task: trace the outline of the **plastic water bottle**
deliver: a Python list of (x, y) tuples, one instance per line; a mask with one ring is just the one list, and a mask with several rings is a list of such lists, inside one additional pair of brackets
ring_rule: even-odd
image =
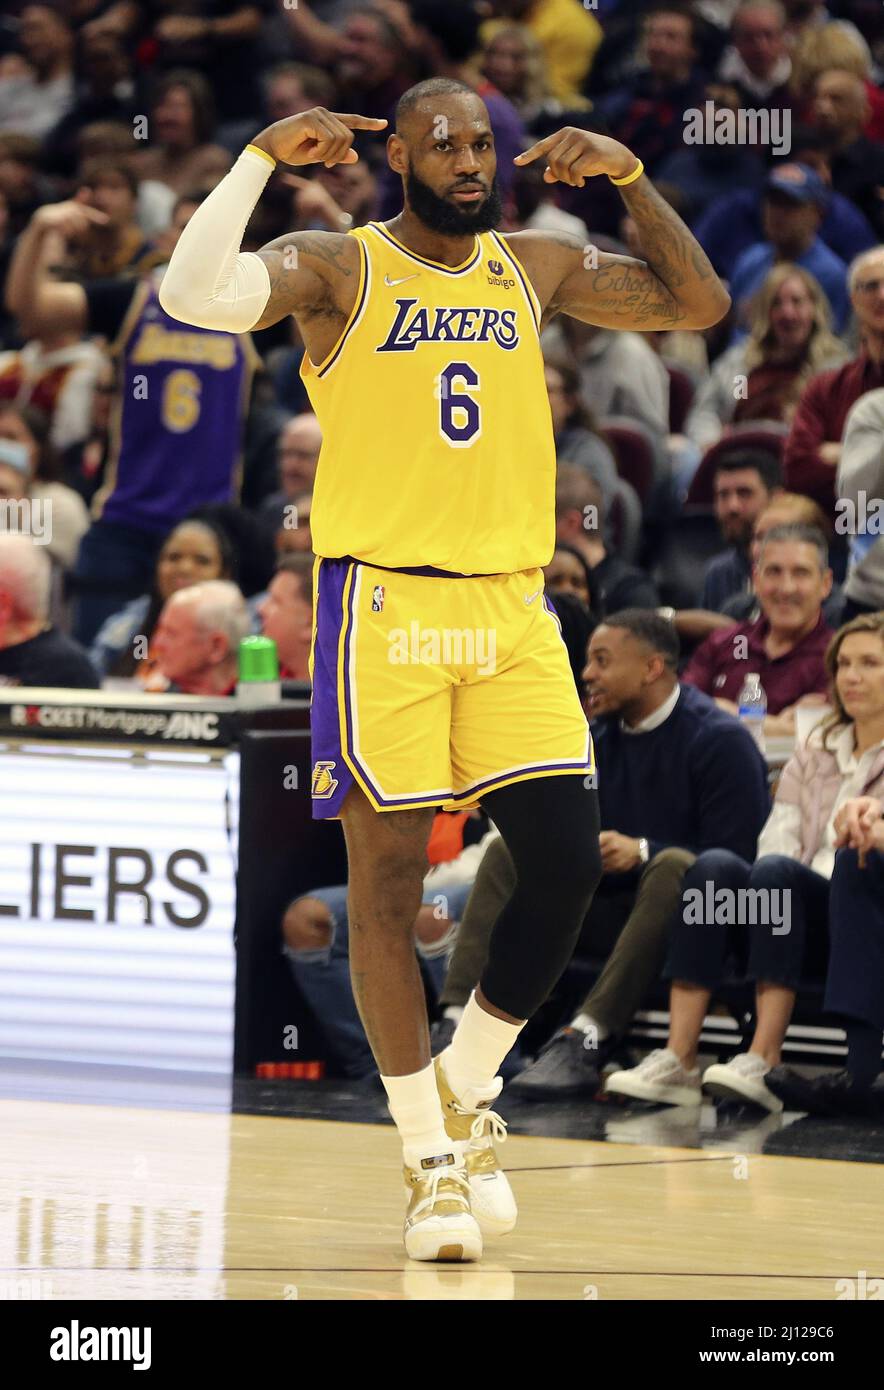
[(278, 703), (281, 699), (281, 687), (276, 642), (266, 636), (256, 635), (241, 640), (238, 656), (238, 681), (236, 691), (239, 706), (245, 708), (254, 708)]
[(738, 717), (750, 733), (763, 755), (766, 750), (765, 744), (764, 723), (767, 711), (767, 699), (758, 673), (749, 673), (746, 677), (738, 698)]

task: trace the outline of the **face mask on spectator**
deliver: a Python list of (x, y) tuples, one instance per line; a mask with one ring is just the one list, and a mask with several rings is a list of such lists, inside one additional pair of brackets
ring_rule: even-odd
[(25, 475), (29, 472), (30, 453), (27, 445), (19, 441), (0, 438), (0, 462), (8, 465)]

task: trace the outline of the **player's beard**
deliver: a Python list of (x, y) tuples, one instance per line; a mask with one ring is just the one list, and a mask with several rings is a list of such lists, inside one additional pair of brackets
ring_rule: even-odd
[(413, 172), (409, 171), (406, 181), (406, 191), (410, 208), (421, 221), (431, 230), (444, 236), (461, 236), (487, 232), (497, 227), (502, 215), (502, 203), (496, 175), (484, 201), (477, 207), (460, 209), (444, 198), (439, 196)]

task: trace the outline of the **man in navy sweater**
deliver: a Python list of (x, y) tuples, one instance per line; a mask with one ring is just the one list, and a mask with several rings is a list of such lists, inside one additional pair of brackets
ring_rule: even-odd
[[(677, 681), (678, 639), (672, 625), (652, 611), (628, 609), (607, 617), (591, 637), (584, 676), (597, 758), (603, 877), (583, 927), (577, 953), (608, 957), (603, 972), (570, 1025), (556, 1033), (533, 1064), (511, 1084), (510, 1090), (537, 1099), (596, 1094), (600, 1072), (665, 961), (669, 919), (680, 903), (682, 878), (698, 854), (711, 847), (727, 847), (751, 857), (770, 808), (766, 764), (750, 734), (707, 696)], [(440, 1001), (446, 1012), (434, 1030), (434, 1052), (452, 1026), (480, 975), (494, 922), (513, 888), (516, 874), (501, 839), (487, 849), (466, 909)]]

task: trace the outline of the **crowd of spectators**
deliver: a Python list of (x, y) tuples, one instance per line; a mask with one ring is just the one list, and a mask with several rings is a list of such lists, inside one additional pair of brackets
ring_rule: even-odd
[[(843, 667), (843, 623), (884, 611), (884, 396), (884, 10), (839, 0), (413, 0), (51, 0), (6, 6), (0, 31), (0, 684), (109, 685), (217, 696), (234, 691), (239, 639), (261, 630), (276, 641), (283, 677), (306, 683), (312, 614), (310, 499), (323, 438), (298, 371), (303, 350), (293, 318), (244, 336), (198, 330), (171, 319), (158, 302), (163, 269), (189, 217), (263, 126), (316, 105), (390, 119), (401, 93), (423, 76), (457, 76), (484, 97), (495, 133), (504, 230), (568, 230), (592, 247), (641, 257), (640, 235), (608, 180), (550, 188), (537, 165), (516, 169), (512, 156), (564, 124), (609, 133), (629, 146), (702, 245), (733, 296), (729, 318), (705, 332), (616, 332), (560, 317), (542, 335), (557, 458), (556, 549), (545, 575), (598, 736), (607, 875), (585, 931), (614, 964), (580, 1013), (604, 1037), (621, 1033), (662, 961), (666, 907), (708, 853), (728, 854), (729, 882), (748, 874), (768, 811), (754, 747), (734, 716), (746, 672), (761, 674), (770, 734), (794, 736), (801, 707), (840, 707), (831, 681)], [(345, 230), (398, 212), (402, 190), (384, 160), (384, 136), (365, 135), (358, 165), (275, 172), (244, 236), (248, 250), (295, 229)], [(286, 917), (286, 948), (304, 992), (311, 964), (337, 959), (347, 940), (342, 899), (314, 896)], [(450, 856), (492, 877), (465, 916), (488, 927), (508, 881), (503, 849), (489, 826)], [(679, 1035), (646, 1083), (695, 1094), (695, 1042)], [(481, 970), (481, 942), (461, 933), (469, 963), (438, 983), (442, 1006), (457, 1011)], [(650, 749), (667, 728), (688, 783), (669, 777), (668, 798), (653, 804)], [(683, 950), (678, 967), (695, 1004), (717, 971)], [(793, 828), (776, 849), (839, 884)], [(417, 937), (423, 960), (439, 961), (453, 938), (425, 922)], [(573, 1051), (571, 1026), (534, 1078), (541, 1088)], [(863, 716), (879, 760), (855, 797), (880, 784), (883, 726)], [(725, 793), (742, 807), (739, 826), (708, 810)], [(638, 868), (620, 841), (636, 835), (652, 849)], [(834, 786), (850, 757), (820, 752)], [(853, 821), (838, 849), (855, 855), (861, 838)], [(757, 1098), (764, 1073), (755, 1069), (742, 1091)], [(863, 640), (871, 653), (882, 631), (872, 623)], [(344, 1048), (365, 1062), (350, 1030)], [(844, 809), (835, 789), (830, 820)]]

